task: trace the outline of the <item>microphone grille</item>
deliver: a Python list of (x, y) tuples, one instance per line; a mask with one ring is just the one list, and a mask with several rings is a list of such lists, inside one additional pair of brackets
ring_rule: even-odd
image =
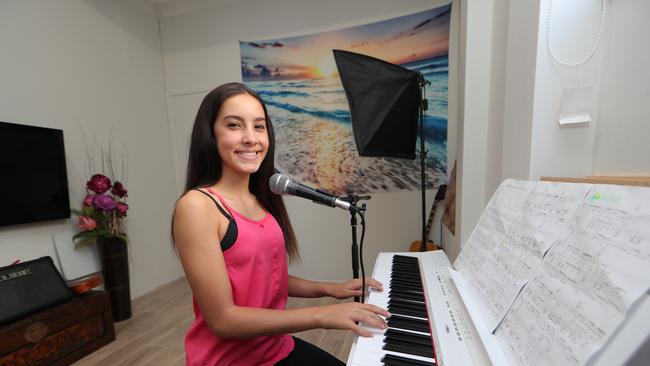
[(273, 193), (280, 195), (286, 194), (288, 185), (292, 182), (288, 177), (278, 173), (272, 175), (269, 181), (270, 189)]

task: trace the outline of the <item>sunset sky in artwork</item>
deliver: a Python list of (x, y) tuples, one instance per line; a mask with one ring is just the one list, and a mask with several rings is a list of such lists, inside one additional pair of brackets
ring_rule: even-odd
[(317, 34), (261, 41), (240, 41), (243, 80), (311, 79), (338, 75), (331, 49), (341, 49), (374, 57), (396, 64), (404, 64), (447, 54), (449, 37), (449, 28), (450, 6), (444, 6), (432, 10), (379, 22)]

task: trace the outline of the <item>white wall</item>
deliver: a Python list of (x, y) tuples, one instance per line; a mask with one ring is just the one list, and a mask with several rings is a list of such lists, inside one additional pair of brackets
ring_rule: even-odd
[[(157, 20), (126, 1), (76, 0), (55, 1), (43, 0), (5, 0), (0, 3), (0, 42), (2, 49), (0, 60), (0, 120), (62, 129), (64, 133), (71, 205), (77, 208), (85, 194), (85, 183), (88, 177), (85, 167), (86, 159), (80, 125), (89, 137), (93, 135), (105, 142), (112, 125), (115, 145), (119, 150), (124, 144), (128, 152), (128, 169), (126, 186), (129, 190), (129, 218), (131, 285), (132, 296), (136, 297), (182, 275), (178, 262), (170, 247), (169, 236), (170, 212), (176, 197), (169, 129), (167, 121), (162, 60)], [(27, 260), (47, 255), (54, 256), (52, 234), (73, 229), (74, 219), (0, 228), (0, 265), (7, 265), (16, 259)]]
[[(644, 18), (650, 11), (650, 3), (646, 1), (607, 1), (607, 14), (605, 30), (595, 53), (588, 63), (578, 68), (568, 68), (553, 60), (547, 48), (547, 25), (551, 0), (526, 2), (510, 2), (504, 112), (502, 169), (501, 178), (537, 179), (541, 176), (558, 176), (573, 177), (597, 174), (650, 175), (650, 148), (647, 143), (650, 130), (650, 50), (646, 45), (650, 29)], [(558, 57), (566, 62), (577, 61), (588, 54), (597, 36), (601, 15), (601, 1), (577, 0), (572, 2), (555, 1), (551, 22), (550, 39)], [(558, 126), (558, 118), (563, 90), (586, 86), (593, 87), (591, 116), (592, 122), (573, 126)]]
[[(551, 0), (541, 0), (540, 5), (540, 17), (537, 47), (537, 55), (532, 130), (530, 168), (529, 177), (536, 180), (541, 176), (583, 176), (590, 175), (592, 171), (592, 155), (595, 132), (598, 121), (597, 109), (603, 54), (605, 39), (602, 39), (593, 57), (583, 66), (577, 69), (564, 67), (553, 59), (547, 49), (547, 21)], [(601, 16), (601, 1), (577, 0), (570, 2), (555, 1), (551, 22), (550, 39), (558, 59), (568, 62), (578, 61), (589, 53), (597, 37)], [(567, 89), (593, 86), (591, 102), (594, 107), (592, 114), (592, 122), (573, 126), (560, 126), (558, 122), (562, 93)]]
[[(198, 105), (208, 91), (222, 83), (241, 79), (238, 41), (264, 39), (298, 35), (337, 29), (386, 19), (432, 8), (446, 2), (414, 0), (396, 2), (391, 0), (327, 1), (278, 0), (273, 2), (253, 0), (241, 3), (230, 4), (199, 12), (160, 19), (162, 41), (174, 146), (176, 170), (178, 178), (177, 187), (179, 193), (183, 184), (189, 134)], [(351, 233), (348, 213), (314, 205), (307, 201), (290, 197), (285, 200), (300, 243), (303, 262), (290, 268), (292, 273), (311, 278), (339, 280), (351, 277), (350, 252)], [(379, 251), (402, 251), (407, 249), (411, 241), (419, 238), (421, 224), (419, 191), (373, 195), (368, 204), (367, 222), (368, 226), (364, 255), (368, 275)], [(451, 168), (456, 152), (456, 105), (450, 102), (449, 159)], [(457, 65), (450, 61), (450, 78), (457, 72)], [(437, 241), (440, 234), (437, 226), (432, 236)], [(449, 94), (458, 92), (453, 89), (456, 84), (452, 79)], [(433, 197), (433, 192), (428, 192), (428, 208)], [(458, 27), (457, 20), (452, 20), (452, 27)], [(458, 19), (457, 13), (451, 19)]]
[(532, 1), (510, 1), (508, 11), (508, 28), (507, 32), (505, 88), (504, 93), (502, 140), (501, 179), (509, 178), (528, 179), (530, 168), (531, 140), (532, 136), (533, 101), (535, 86), (535, 71), (537, 52), (537, 47), (539, 16), (539, 0)]
[(459, 150), (457, 204), (457, 236), (450, 241), (461, 243), (447, 250), (448, 255), (453, 261), (459, 252), (462, 245), (469, 237), (479, 219), (485, 205), (500, 182), (501, 162), (501, 133), (503, 126), (503, 111), (506, 45), (505, 36), (508, 24), (507, 20), (508, 2), (504, 0), (492, 0), (477, 2), (462, 2), (461, 19), (461, 58), (460, 87), (462, 95), (459, 105), (461, 109), (460, 117)]
[(650, 48), (647, 41), (650, 37), (650, 25), (647, 21), (647, 17), (650, 13), (650, 2), (646, 0), (610, 1), (604, 59), (602, 66), (598, 114), (598, 122), (593, 149), (593, 164), (592, 169), (594, 174), (611, 174), (646, 175), (650, 174), (650, 146), (648, 142), (650, 138)]

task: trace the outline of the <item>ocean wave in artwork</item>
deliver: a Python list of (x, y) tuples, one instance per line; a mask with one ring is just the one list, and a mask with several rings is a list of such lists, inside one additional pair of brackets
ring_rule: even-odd
[[(337, 194), (361, 194), (420, 189), (420, 175), (419, 142), (416, 146), (417, 159), (413, 160), (375, 157), (359, 157), (355, 145), (347, 100), (338, 77), (312, 79), (248, 81), (248, 85), (260, 95), (267, 105), (276, 135), (275, 162), (280, 171), (300, 181)], [(446, 56), (423, 60), (403, 66), (422, 72), (430, 83), (425, 90), (429, 107), (425, 115), (425, 136), (427, 154), (426, 167), (427, 188), (432, 188), (446, 180), (447, 160), (447, 97), (448, 93), (447, 76), (448, 65)]]
[[(353, 193), (360, 194), (409, 190), (418, 190), (420, 186), (420, 159), (410, 160), (390, 158), (360, 157), (357, 153), (351, 131), (348, 126), (325, 119), (317, 119), (313, 118), (300, 120), (280, 109), (269, 107), (269, 114), (279, 116), (274, 118), (274, 128), (276, 135), (275, 162), (278, 169), (304, 183), (341, 195)], [(427, 187), (432, 188), (446, 179), (446, 142), (441, 145), (428, 144), (427, 173)]]

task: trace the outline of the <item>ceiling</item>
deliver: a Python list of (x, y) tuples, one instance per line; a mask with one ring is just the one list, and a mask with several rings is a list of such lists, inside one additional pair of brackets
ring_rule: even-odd
[(235, 3), (242, 3), (251, 0), (129, 0), (134, 3), (135, 3), (148, 12), (158, 18), (163, 18), (181, 15)]

